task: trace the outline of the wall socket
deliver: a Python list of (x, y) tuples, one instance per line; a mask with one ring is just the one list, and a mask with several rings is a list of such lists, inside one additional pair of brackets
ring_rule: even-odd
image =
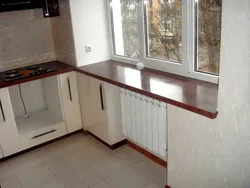
[(92, 45), (88, 44), (89, 45), (85, 45), (85, 51), (88, 52), (92, 52)]

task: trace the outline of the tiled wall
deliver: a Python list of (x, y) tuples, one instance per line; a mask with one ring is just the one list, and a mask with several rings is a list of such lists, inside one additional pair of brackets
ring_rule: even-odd
[(73, 33), (70, 9), (69, 0), (59, 0), (60, 14), (60, 16), (58, 17), (51, 18), (51, 24), (54, 42), (56, 55), (57, 60), (73, 65), (76, 65), (76, 60), (75, 49)]
[(55, 59), (54, 47), (52, 33), (51, 24), (51, 20), (47, 18), (43, 18), (42, 9), (34, 9), (32, 10), (16, 11), (0, 13), (0, 69), (11, 68), (25, 64), (30, 64), (39, 63)]

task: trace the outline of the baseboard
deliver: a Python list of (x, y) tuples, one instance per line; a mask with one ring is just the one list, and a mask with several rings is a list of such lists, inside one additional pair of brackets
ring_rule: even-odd
[(127, 144), (132, 148), (139, 152), (148, 158), (152, 160), (162, 166), (166, 168), (167, 166), (167, 162), (157, 156), (153, 154), (141, 147), (134, 143), (129, 140), (127, 140)]
[(118, 148), (126, 144), (127, 140), (125, 139), (112, 145), (110, 145), (95, 135), (90, 132), (86, 130), (83, 130), (83, 134), (86, 135), (90, 135), (96, 139), (109, 148), (113, 150)]
[(83, 129), (83, 134), (85, 135), (89, 135), (89, 131)]

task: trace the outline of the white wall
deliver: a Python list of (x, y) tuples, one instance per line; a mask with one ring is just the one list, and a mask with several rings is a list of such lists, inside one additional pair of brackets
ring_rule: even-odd
[[(107, 6), (108, 0), (70, 0), (70, 5), (73, 30), (77, 62), (77, 66), (80, 66), (92, 63), (103, 61), (110, 59), (110, 51), (108, 29), (107, 10)], [(85, 52), (85, 45), (91, 43), (93, 50), (92, 52)]]
[(250, 80), (249, 76), (250, 72), (250, 0), (243, 0), (239, 2), (234, 0), (223, 0), (222, 37), (222, 45), (220, 70), (219, 91), (218, 107), (219, 115), (216, 120), (211, 120), (188, 111), (169, 105), (168, 109), (169, 127), (168, 175), (168, 185), (174, 188), (217, 188), (222, 187), (233, 188), (250, 187)]

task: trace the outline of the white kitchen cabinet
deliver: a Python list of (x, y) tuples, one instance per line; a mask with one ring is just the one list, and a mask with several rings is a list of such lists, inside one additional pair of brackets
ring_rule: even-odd
[(3, 154), (2, 149), (0, 144), (0, 159), (4, 158), (3, 157)]
[(105, 109), (106, 105), (104, 99), (102, 102), (101, 98), (100, 89), (101, 87), (103, 93), (103, 88), (104, 82), (94, 79), (91, 78), (82, 74), (78, 74), (78, 84), (81, 106), (83, 123), (84, 129), (88, 129), (88, 127), (99, 123), (107, 120), (107, 112)]
[(59, 75), (61, 90), (61, 94), (64, 111), (67, 127), (68, 133), (69, 133), (82, 129), (82, 122), (80, 106), (78, 91), (77, 81), (76, 72), (68, 72), (70, 73), (66, 73)]
[(14, 114), (13, 112), (8, 88), (2, 88), (4, 89), (0, 89), (0, 133), (1, 155), (2, 156), (4, 155), (4, 151), (8, 149), (9, 148), (15, 148), (17, 137), (18, 139), (18, 134), (17, 130), (16, 125)]
[(79, 73), (78, 76), (78, 85), (82, 116), (83, 122), (83, 129), (87, 130), (108, 144), (112, 145), (124, 139), (122, 131), (121, 113), (120, 96), (120, 92), (119, 88), (113, 85), (109, 84), (105, 82)]

